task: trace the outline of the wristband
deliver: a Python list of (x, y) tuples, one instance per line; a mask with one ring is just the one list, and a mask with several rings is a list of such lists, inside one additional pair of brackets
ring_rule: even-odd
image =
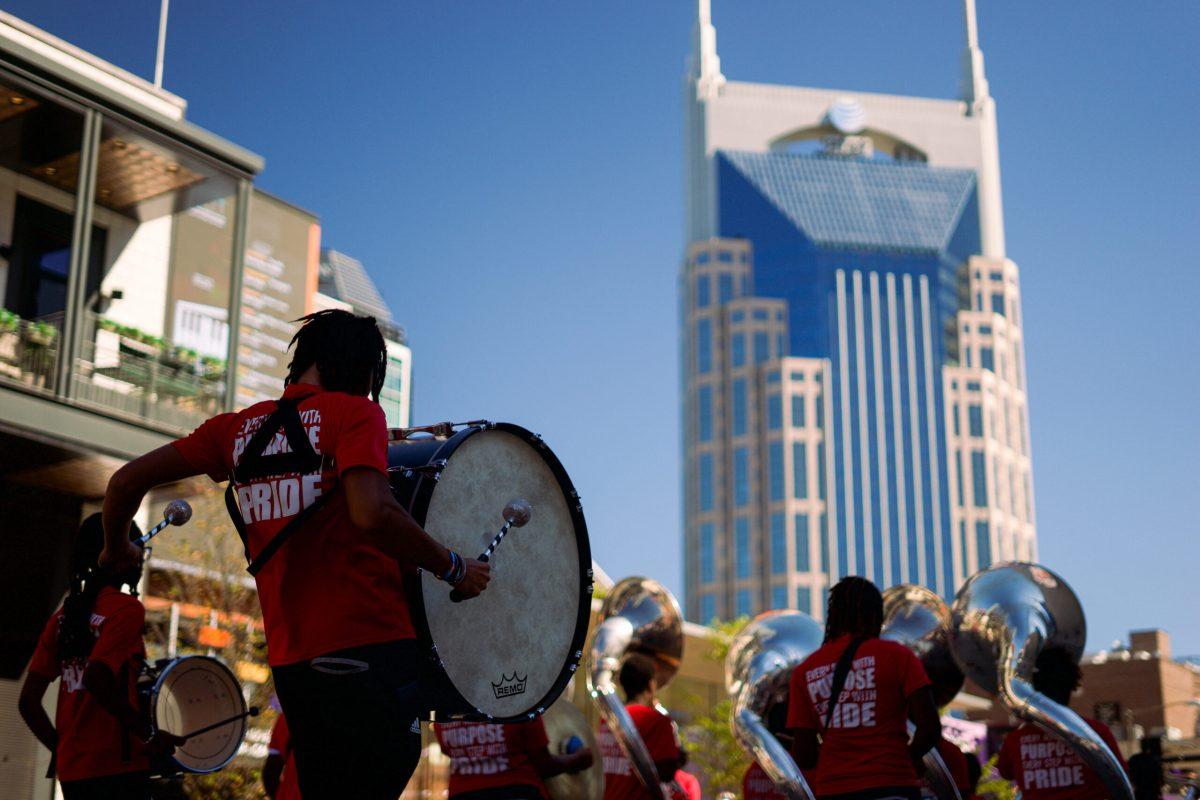
[(440, 581), (454, 585), (461, 581), (465, 574), (465, 563), (461, 557), (454, 551), (450, 549), (449, 553), (451, 560), (450, 566), (443, 575), (437, 576)]

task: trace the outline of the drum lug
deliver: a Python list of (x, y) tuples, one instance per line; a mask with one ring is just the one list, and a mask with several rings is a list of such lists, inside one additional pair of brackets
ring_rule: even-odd
[(430, 477), (435, 481), (440, 480), (440, 475), (447, 463), (447, 459), (439, 459), (425, 465), (414, 467), (407, 467), (402, 470), (401, 474), (406, 479), (410, 479), (416, 476), (425, 477)]

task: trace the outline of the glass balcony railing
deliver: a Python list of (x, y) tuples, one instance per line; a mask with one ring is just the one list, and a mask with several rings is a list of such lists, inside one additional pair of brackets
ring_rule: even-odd
[(61, 336), (62, 318), (61, 314), (34, 321), (24, 319), (4, 309), (0, 309), (0, 381), (49, 394), (54, 392), (58, 349)]
[(223, 409), (226, 364), (223, 360), (201, 357), (193, 350), (89, 314), (85, 321), (84, 340), (72, 374), (74, 399), (148, 421), (182, 432), (189, 430)]

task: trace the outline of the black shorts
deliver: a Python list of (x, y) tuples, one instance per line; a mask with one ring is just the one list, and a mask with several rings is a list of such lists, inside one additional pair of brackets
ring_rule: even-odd
[(63, 796), (66, 800), (147, 800), (151, 797), (148, 771), (122, 773), (96, 778), (73, 781), (65, 781), (61, 783)]
[(416, 640), (405, 640), (339, 650), (305, 662), (273, 668), (274, 684), (289, 727), (295, 757), (299, 787), (305, 800), (353, 798), (365, 800), (397, 800), (418, 764), (422, 745), (418, 717), (421, 706), (417, 679), (420, 654)]

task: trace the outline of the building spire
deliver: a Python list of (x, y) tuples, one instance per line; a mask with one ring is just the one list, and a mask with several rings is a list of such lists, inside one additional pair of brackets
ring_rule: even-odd
[(711, 20), (711, 0), (697, 0), (697, 16), (693, 34), (693, 43), (692, 62), (690, 68), (690, 76), (696, 83), (698, 97), (710, 97), (725, 80), (720, 69), (720, 62), (716, 46), (716, 32)]
[(963, 56), (963, 99), (968, 103), (968, 114), (974, 114), (978, 109), (980, 104), (989, 97), (989, 90), (984, 71), (983, 55), (979, 45), (975, 0), (964, 0), (963, 6), (966, 41), (966, 46)]

